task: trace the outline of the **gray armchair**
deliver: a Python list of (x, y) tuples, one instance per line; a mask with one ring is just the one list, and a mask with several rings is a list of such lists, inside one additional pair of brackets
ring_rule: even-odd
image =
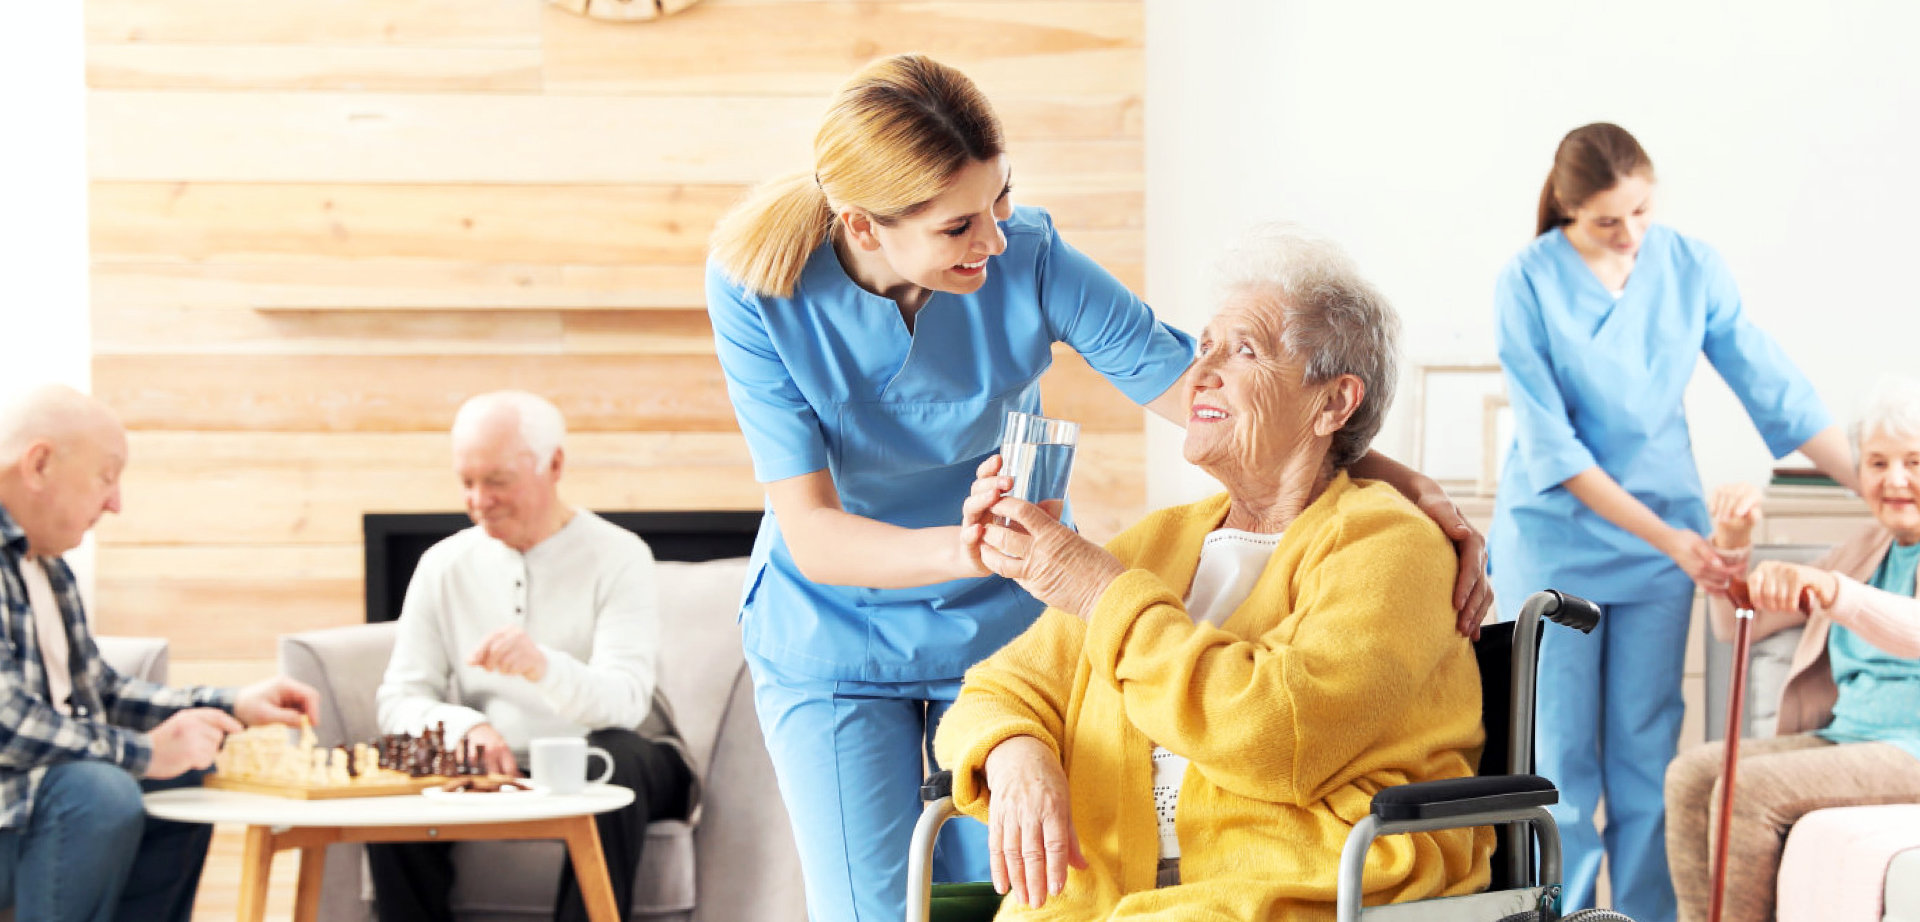
[[(702, 781), (702, 808), (694, 823), (653, 823), (636, 877), (634, 919), (780, 922), (805, 918), (797, 853), (756, 718), (735, 615), (746, 567), (738, 559), (695, 563), (662, 562), (658, 566), (665, 643), (662, 682)], [(321, 697), (320, 743), (327, 746), (378, 735), (373, 697), (392, 651), (394, 624), (380, 623), (307, 632), (281, 638), (279, 663), (286, 674), (315, 686)], [(564, 851), (558, 842), (456, 843), (454, 911), (465, 922), (549, 919)], [(330, 846), (322, 889), (321, 918), (325, 922), (364, 922), (372, 917), (371, 889), (364, 876), (363, 847), (355, 843)]]

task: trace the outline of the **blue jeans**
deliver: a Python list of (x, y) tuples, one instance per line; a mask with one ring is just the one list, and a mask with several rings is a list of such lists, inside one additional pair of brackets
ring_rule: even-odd
[[(749, 652), (747, 658), (754, 681), (756, 707), (798, 846), (810, 920), (814, 922), (894, 922), (904, 916), (909, 844), (921, 809), (918, 791), (936, 727), (959, 691), (959, 679), (911, 683), (881, 683), (808, 678), (795, 675)], [(936, 882), (985, 880), (989, 873), (985, 826), (962, 816), (944, 826), (933, 857)]]
[(34, 810), (26, 827), (0, 831), (0, 907), (14, 906), (17, 918), (37, 922), (99, 922), (145, 920), (156, 922), (188, 922), (212, 827), (147, 819), (141, 802), (142, 791), (200, 784), (201, 773), (195, 772), (164, 782), (139, 782), (121, 768), (101, 762), (78, 761), (55, 764), (47, 770), (36, 789)]
[[(1546, 626), (1539, 655), (1536, 771), (1557, 785), (1561, 801), (1550, 809), (1559, 827), (1564, 854), (1564, 910), (1594, 906), (1602, 853), (1609, 859), (1613, 907), (1638, 922), (1674, 922), (1677, 908), (1666, 857), (1664, 775), (1675, 755), (1684, 709), (1680, 685), (1692, 601), (1691, 591), (1662, 601), (1604, 604), (1602, 621), (1590, 637), (1556, 625)], [(1594, 813), (1604, 799), (1606, 819), (1604, 835), (1595, 828)]]

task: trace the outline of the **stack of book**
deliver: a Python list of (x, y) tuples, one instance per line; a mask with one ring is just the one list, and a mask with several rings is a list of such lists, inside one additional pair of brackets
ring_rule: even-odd
[(1768, 494), (1778, 496), (1798, 496), (1828, 498), (1845, 497), (1852, 494), (1821, 470), (1809, 467), (1779, 467), (1773, 469), (1767, 490)]

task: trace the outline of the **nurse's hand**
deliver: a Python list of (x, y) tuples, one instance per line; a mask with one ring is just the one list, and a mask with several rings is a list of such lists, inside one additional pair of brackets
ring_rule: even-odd
[(1436, 485), (1433, 490), (1422, 495), (1416, 505), (1440, 526), (1447, 537), (1455, 546), (1458, 563), (1458, 571), (1453, 596), (1453, 606), (1458, 614), (1457, 631), (1464, 636), (1479, 640), (1481, 623), (1487, 616), (1493, 602), (1493, 592), (1487, 572), (1486, 544), (1484, 536), (1469, 523), (1454, 502)]
[(1014, 580), (1036, 598), (1055, 609), (1087, 619), (1095, 604), (1111, 583), (1127, 571), (1118, 559), (1099, 545), (1085, 539), (1062, 523), (1049, 510), (1013, 497), (1002, 497), (988, 511), (1010, 520), (1012, 527), (996, 525), (973, 526), (981, 529), (981, 560), (995, 573)]
[(1753, 531), (1763, 519), (1760, 489), (1753, 484), (1734, 483), (1716, 486), (1707, 499), (1708, 510), (1714, 525), (1713, 541), (1716, 546), (1725, 549), (1738, 549), (1750, 546)]
[(1822, 607), (1831, 607), (1837, 599), (1839, 587), (1837, 574), (1831, 571), (1775, 560), (1760, 562), (1747, 577), (1747, 584), (1756, 610), (1807, 612), (1803, 602), (1810, 601)]
[(997, 744), (983, 764), (989, 793), (989, 845), (992, 880), (996, 891), (1036, 908), (1063, 889), (1070, 867), (1084, 869), (1088, 866), (1079, 846), (1073, 822), (1066, 775), (1049, 747), (1031, 736), (1016, 736)]
[(968, 497), (963, 504), (960, 528), (960, 548), (964, 564), (975, 571), (972, 575), (983, 576), (993, 573), (983, 561), (981, 552), (984, 527), (991, 523), (991, 508), (1012, 486), (1012, 478), (998, 475), (1003, 460), (997, 454), (984, 460), (976, 470), (976, 477)]
[(1706, 592), (1724, 594), (1728, 583), (1739, 576), (1735, 568), (1707, 539), (1688, 529), (1670, 529), (1657, 547), (1686, 572), (1688, 576)]

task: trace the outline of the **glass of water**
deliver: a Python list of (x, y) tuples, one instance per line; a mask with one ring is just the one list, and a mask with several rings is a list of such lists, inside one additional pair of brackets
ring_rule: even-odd
[[(1009, 413), (1006, 419), (1000, 447), (1002, 462), (1000, 474), (1012, 478), (1013, 484), (1007, 495), (1038, 505), (1057, 517), (1062, 514), (1080, 427), (1077, 423), (1015, 411)], [(1002, 518), (999, 524), (1009, 524)]]

